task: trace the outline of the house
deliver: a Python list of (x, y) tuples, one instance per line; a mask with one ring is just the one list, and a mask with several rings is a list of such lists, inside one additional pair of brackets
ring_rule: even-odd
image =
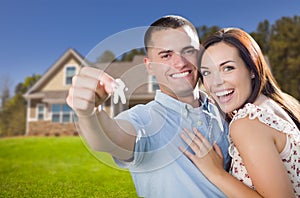
[(76, 123), (76, 117), (73, 111), (66, 103), (66, 98), (72, 82), (72, 77), (83, 67), (90, 66), (99, 68), (105, 71), (115, 78), (121, 78), (125, 85), (124, 93), (126, 98), (126, 102), (124, 105), (120, 100), (115, 104), (112, 97), (101, 106), (110, 116), (114, 116), (120, 112), (137, 104), (143, 104), (153, 100), (155, 94), (155, 90), (158, 89), (154, 76), (149, 76), (143, 63), (144, 56), (135, 56), (132, 62), (120, 62), (116, 61), (111, 63), (92, 64), (87, 62), (80, 54), (73, 49), (68, 49), (45, 73), (24, 95), (24, 97), (27, 101), (26, 135), (53, 135), (57, 136), (62, 135), (77, 135)]

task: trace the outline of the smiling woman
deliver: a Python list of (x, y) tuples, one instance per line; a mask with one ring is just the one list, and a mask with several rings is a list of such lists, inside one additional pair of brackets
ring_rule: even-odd
[(209, 91), (214, 98), (218, 103), (223, 112), (228, 113), (233, 111), (242, 106), (250, 95), (252, 89), (251, 82), (253, 76), (240, 56), (238, 50), (234, 47), (224, 42), (221, 42), (208, 48), (203, 55), (202, 58), (200, 70), (204, 80), (204, 85), (207, 91)]
[(269, 68), (259, 47), (250, 35), (238, 28), (225, 28), (210, 36), (203, 44), (204, 48), (200, 53), (200, 72), (205, 87), (209, 94), (213, 97), (227, 117), (230, 122), (229, 135), (231, 143), (229, 150), (232, 160), (230, 174), (223, 170), (222, 163), (222, 157), (218, 145), (214, 145), (215, 150), (211, 150), (211, 145), (206, 141), (205, 137), (195, 129), (195, 135), (186, 130), (187, 137), (183, 136), (184, 140), (189, 143), (195, 154), (185, 151), (184, 152), (207, 177), (229, 197), (300, 197), (300, 163), (300, 133), (299, 129), (300, 113), (300, 103), (280, 90)]

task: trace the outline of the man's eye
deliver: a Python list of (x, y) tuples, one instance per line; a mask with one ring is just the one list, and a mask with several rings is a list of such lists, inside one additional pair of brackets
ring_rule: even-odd
[(192, 55), (196, 53), (198, 51), (195, 49), (190, 49), (186, 50), (182, 53), (185, 55)]
[(161, 58), (163, 59), (167, 59), (171, 57), (171, 55), (169, 54), (164, 54), (166, 55), (162, 55)]

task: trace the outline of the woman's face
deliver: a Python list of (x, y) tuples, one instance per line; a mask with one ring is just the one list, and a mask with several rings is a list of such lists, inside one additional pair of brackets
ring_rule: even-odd
[(245, 103), (245, 102), (249, 97), (252, 91), (251, 80), (254, 76), (251, 73), (247, 68), (244, 62), (239, 55), (238, 50), (234, 47), (225, 43), (226, 42), (221, 42), (213, 45), (207, 48), (203, 55), (200, 67), (200, 71), (203, 77), (204, 86), (209, 93), (216, 101), (219, 105), (223, 112), (229, 113), (235, 110)]

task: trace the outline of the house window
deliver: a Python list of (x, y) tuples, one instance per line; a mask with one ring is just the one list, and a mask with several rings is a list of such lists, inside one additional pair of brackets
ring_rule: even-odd
[(44, 114), (45, 106), (42, 104), (38, 104), (37, 107), (37, 119), (40, 120), (44, 120), (44, 116), (45, 112)]
[(150, 92), (155, 92), (155, 91), (160, 89), (155, 76), (154, 75), (150, 75), (148, 79), (149, 79), (149, 83), (148, 90)]
[(70, 122), (71, 120), (71, 114), (72, 110), (68, 105), (64, 104), (63, 106), (62, 104), (62, 114), (63, 112), (62, 117), (62, 122)]
[(53, 104), (52, 107), (52, 122), (60, 122), (60, 104)]
[(72, 77), (75, 75), (76, 71), (76, 67), (74, 66), (68, 66), (70, 67), (66, 67), (65, 78), (65, 84), (68, 85), (72, 84)]
[(52, 104), (52, 122), (61, 123), (68, 123), (73, 121), (73, 117), (75, 122), (76, 121), (78, 120), (74, 117), (74, 113), (72, 109), (66, 104)]

